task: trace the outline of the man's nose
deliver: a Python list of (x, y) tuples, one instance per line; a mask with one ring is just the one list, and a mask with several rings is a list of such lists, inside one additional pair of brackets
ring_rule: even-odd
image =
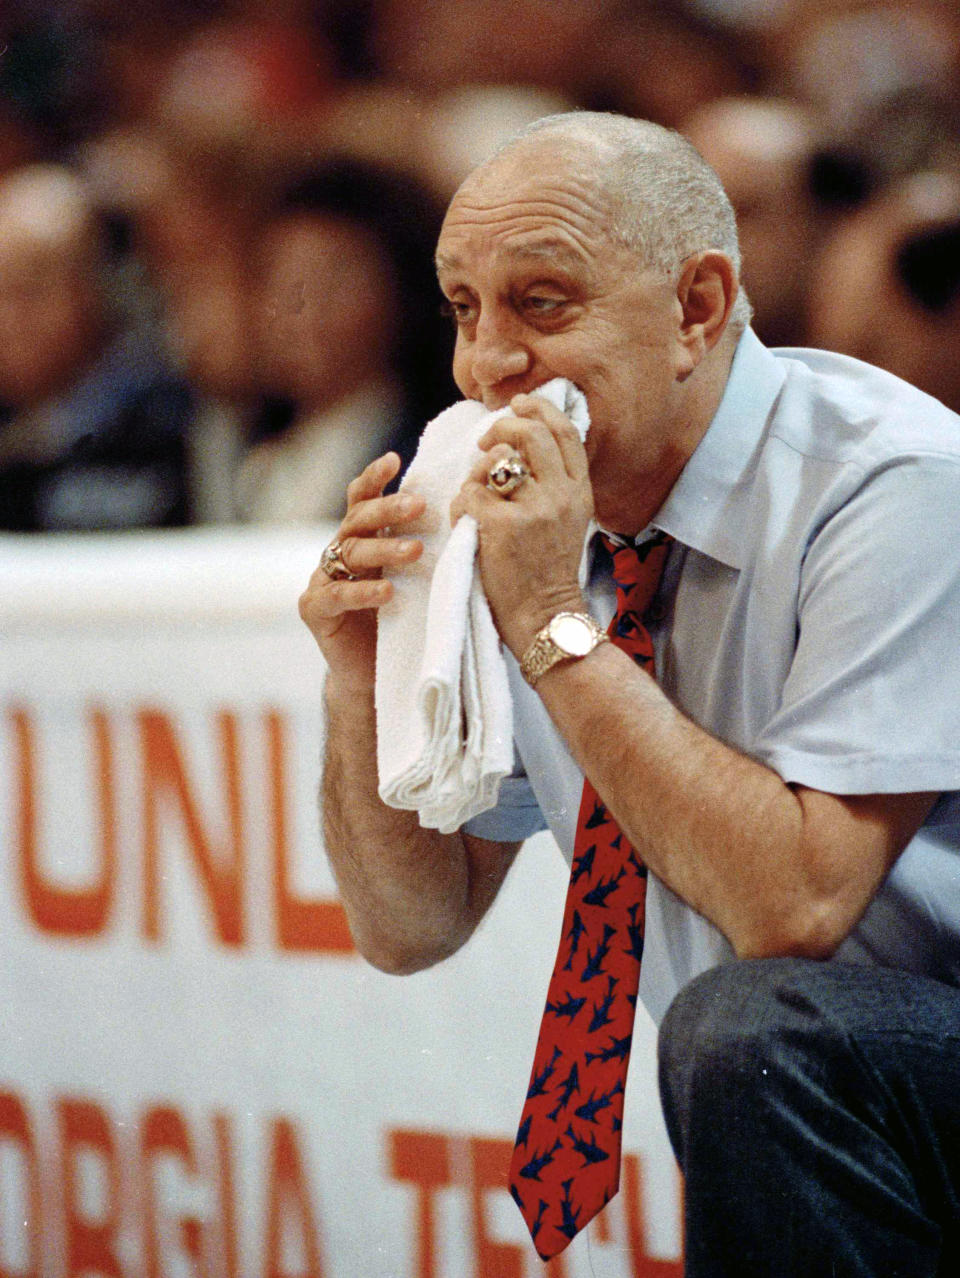
[(494, 391), (500, 384), (522, 376), (529, 370), (532, 361), (530, 352), (524, 344), (506, 328), (487, 323), (481, 320), (477, 328), (473, 349), (472, 371), (474, 379), (482, 392)]

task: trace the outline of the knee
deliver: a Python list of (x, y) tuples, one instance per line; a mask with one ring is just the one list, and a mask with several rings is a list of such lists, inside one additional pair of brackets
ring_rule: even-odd
[(766, 959), (737, 961), (714, 968), (698, 976), (675, 997), (660, 1028), (658, 1043), (659, 1082), (665, 1115), (676, 1147), (701, 1098), (711, 1106), (723, 1094), (732, 1101), (738, 1093), (747, 1105), (751, 1096), (770, 1090), (784, 1061), (785, 1043), (797, 1044), (799, 1026), (817, 1016), (803, 989), (823, 966), (809, 960)]
[(791, 960), (744, 960), (720, 965), (699, 975), (678, 993), (667, 1012), (659, 1031), (658, 1049), (661, 1062), (668, 1071), (697, 1065), (701, 1061), (708, 1066), (714, 1066), (762, 1048), (763, 1040), (776, 1033), (783, 986), (790, 978)]

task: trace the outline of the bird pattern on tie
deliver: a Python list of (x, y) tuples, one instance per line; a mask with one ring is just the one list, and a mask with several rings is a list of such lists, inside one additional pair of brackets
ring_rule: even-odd
[[(550, 984), (529, 1086), (510, 1169), (510, 1190), (528, 1226), (538, 1254), (545, 1260), (561, 1252), (618, 1190), (624, 1096), (643, 947), (647, 870), (586, 778), (579, 813), (560, 945)], [(637, 548), (603, 538), (612, 559), (618, 605), (608, 633), (613, 643), (653, 674), (653, 645), (643, 619), (659, 583), (671, 538), (658, 532)]]

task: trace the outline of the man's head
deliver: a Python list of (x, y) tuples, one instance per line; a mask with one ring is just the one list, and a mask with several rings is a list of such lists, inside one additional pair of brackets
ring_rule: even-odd
[(384, 252), (372, 232), (354, 222), (326, 213), (300, 212), (278, 218), (265, 232), (261, 249), (264, 276), (260, 334), (264, 376), (271, 389), (310, 409), (326, 409), (367, 382), (380, 380), (392, 372), (390, 365), (391, 331), (396, 304), (394, 279)]
[(82, 371), (102, 338), (105, 316), (99, 273), (101, 248), (94, 211), (82, 181), (63, 168), (37, 165), (17, 171), (0, 183), (0, 399), (16, 405), (28, 404), (64, 388)]
[(448, 335), (435, 308), (424, 314), (424, 299), (436, 293), (430, 270), (430, 253), (440, 224), (440, 211), (432, 197), (414, 179), (380, 166), (353, 159), (337, 158), (292, 178), (264, 229), (260, 257), (263, 272), (259, 338), (269, 388), (315, 410), (325, 409), (366, 383), (388, 381), (401, 390), (411, 414), (422, 422), (450, 401)]
[[(643, 122), (591, 113), (575, 113), (542, 120), (518, 133), (461, 185), (449, 208), (436, 252), (439, 276), (458, 326), (453, 372), (462, 393), (497, 408), (555, 376), (568, 377), (585, 391), (593, 423), (587, 445), (600, 518), (606, 501), (621, 506), (627, 492), (646, 487), (661, 500), (705, 430), (722, 393), (736, 337), (750, 317), (746, 299), (738, 301), (739, 255), (734, 217), (719, 182), (692, 147), (673, 132)], [(618, 510), (619, 527), (625, 531), (626, 510)]]

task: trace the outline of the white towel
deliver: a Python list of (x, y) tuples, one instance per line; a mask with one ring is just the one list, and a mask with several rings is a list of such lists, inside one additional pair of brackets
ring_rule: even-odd
[[(477, 441), (506, 409), (488, 412), (476, 401), (459, 401), (426, 426), (415, 457), (401, 483), (401, 490), (424, 495), (427, 505), (424, 516), (405, 531), (424, 540), (424, 553), (417, 562), (393, 573), (394, 597), (379, 610), (376, 673), (377, 748), (380, 798), (391, 807), (418, 811), (421, 825), (450, 833), (474, 816), (496, 804), (501, 780), (513, 770), (513, 716), (504, 657), (476, 566), (477, 526), (473, 517), (463, 515), (451, 532), (448, 509), (478, 455)], [(568, 415), (584, 439), (589, 425), (586, 400), (573, 384), (558, 377), (536, 391)]]

